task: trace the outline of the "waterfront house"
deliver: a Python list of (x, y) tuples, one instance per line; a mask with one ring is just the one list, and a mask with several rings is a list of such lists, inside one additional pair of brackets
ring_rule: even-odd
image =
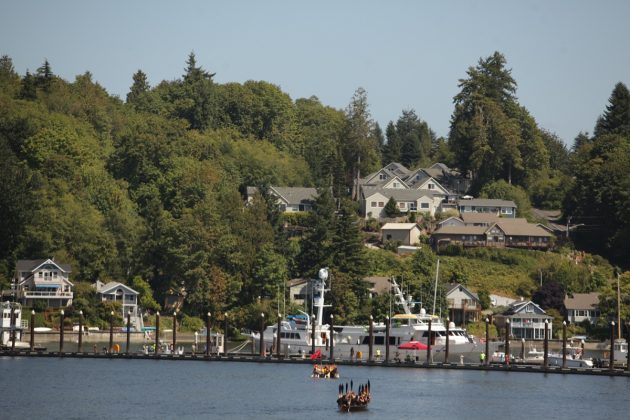
[(381, 227), (381, 240), (383, 243), (387, 241), (399, 241), (403, 245), (414, 245), (420, 243), (420, 236), (421, 232), (420, 229), (416, 223), (387, 223)]
[(532, 301), (528, 301), (520, 300), (510, 305), (504, 313), (494, 316), (495, 324), (499, 330), (502, 336), (505, 332), (506, 320), (510, 319), (509, 333), (511, 338), (515, 339), (540, 340), (544, 340), (545, 320), (548, 320), (548, 337), (552, 338), (552, 325), (553, 317), (546, 315), (545, 311)]
[(13, 281), (16, 289), (16, 297), (23, 305), (31, 307), (37, 302), (44, 302), (47, 307), (56, 308), (71, 306), (73, 297), (73, 285), (68, 278), (71, 271), (71, 266), (67, 264), (62, 264), (55, 261), (53, 257), (49, 259), (23, 260), (17, 260)]
[(478, 296), (461, 284), (457, 283), (452, 283), (447, 286), (446, 298), (448, 309), (449, 319), (457, 325), (465, 325), (469, 323), (478, 321), (480, 319), (481, 309), (481, 305)]
[(101, 301), (107, 301), (120, 302), (122, 309), (122, 316), (124, 317), (131, 312), (132, 316), (137, 316), (139, 312), (138, 309), (138, 297), (139, 293), (130, 287), (119, 282), (109, 282), (105, 284), (99, 281), (97, 281), (94, 286)]
[(567, 319), (570, 323), (577, 324), (586, 321), (593, 325), (596, 324), (600, 315), (599, 304), (599, 295), (596, 293), (575, 293), (571, 296), (567, 295), (564, 300), (564, 304), (567, 312)]
[(370, 276), (363, 279), (366, 284), (368, 288), (368, 295), (370, 299), (378, 295), (385, 293), (389, 293), (391, 289), (390, 277), (380, 276)]

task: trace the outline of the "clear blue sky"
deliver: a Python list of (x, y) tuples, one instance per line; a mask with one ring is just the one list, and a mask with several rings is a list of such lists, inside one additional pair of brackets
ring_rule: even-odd
[(323, 103), (343, 110), (358, 87), (366, 88), (372, 116), (384, 128), (389, 121), (398, 119), (403, 109), (413, 109), (439, 135), (447, 136), (453, 107), (452, 98), (458, 91), (458, 79), (465, 77), (467, 68), (496, 51), (503, 52), (518, 84), (517, 97), (542, 127), (558, 134), (569, 146), (579, 131), (592, 131), (597, 117), (603, 112), (613, 87), (619, 80), (630, 86), (630, 1), (539, 0), (535, 1), (340, 1), (261, 1), (88, 1), (0, 0), (0, 54), (10, 55), (19, 74), (36, 70), (47, 57), (55, 73), (68, 81), (88, 70), (111, 93), (125, 98), (134, 72), (142, 68), (152, 84), (181, 77), (189, 51), (195, 51), (198, 63), (215, 74), (218, 83), (264, 80), (278, 85), (294, 99), (316, 95)]

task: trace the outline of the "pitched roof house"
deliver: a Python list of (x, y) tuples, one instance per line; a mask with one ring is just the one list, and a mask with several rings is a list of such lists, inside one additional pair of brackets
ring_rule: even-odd
[(419, 227), (416, 223), (387, 223), (381, 227), (381, 242), (390, 241), (400, 241), (402, 245), (414, 245), (420, 243), (420, 237), (421, 231)]
[(510, 321), (509, 328), (509, 336), (516, 339), (544, 340), (545, 320), (548, 321), (548, 337), (552, 337), (552, 323), (553, 317), (546, 315), (545, 311), (532, 301), (521, 301), (513, 302), (504, 313), (494, 316), (496, 326), (504, 333), (507, 319)]
[(16, 285), (16, 297), (23, 305), (30, 306), (37, 302), (43, 302), (49, 307), (55, 308), (68, 306), (72, 304), (73, 294), (72, 289), (74, 285), (70, 282), (69, 277), (71, 270), (70, 265), (56, 262), (52, 259), (24, 260), (17, 260), (13, 281)]
[[(316, 188), (302, 187), (285, 187), (271, 186), (269, 193), (276, 197), (276, 203), (282, 212), (288, 212), (308, 211), (312, 210), (312, 206), (318, 194)], [(247, 187), (247, 202), (250, 203), (257, 192), (257, 187)]]
[(567, 320), (572, 323), (576, 324), (585, 321), (595, 324), (600, 316), (599, 303), (599, 297), (598, 293), (575, 293), (571, 296), (566, 296), (564, 300), (564, 304), (567, 311)]
[(481, 305), (478, 296), (461, 284), (457, 283), (451, 283), (447, 288), (446, 295), (449, 317), (449, 319), (458, 325), (465, 325), (469, 323), (478, 321), (481, 313)]
[(461, 214), (468, 213), (491, 213), (505, 217), (516, 217), (516, 212), (517, 206), (512, 200), (488, 199), (476, 198), (478, 199), (460, 199), (457, 203), (458, 209)]

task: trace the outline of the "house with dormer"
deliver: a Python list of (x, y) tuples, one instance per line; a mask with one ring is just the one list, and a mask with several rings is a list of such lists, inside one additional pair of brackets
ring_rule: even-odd
[(127, 314), (131, 316), (130, 322), (136, 329), (136, 331), (141, 331), (143, 325), (140, 311), (138, 305), (139, 292), (122, 283), (113, 281), (112, 282), (104, 283), (98, 280), (93, 286), (96, 290), (97, 295), (102, 302), (118, 302), (121, 306), (121, 312), (120, 314), (123, 320), (126, 320)]
[(552, 338), (552, 325), (553, 317), (548, 315), (542, 308), (532, 301), (528, 301), (520, 300), (510, 305), (506, 311), (501, 314), (494, 316), (495, 324), (500, 331), (505, 331), (506, 321), (509, 320), (509, 333), (510, 337), (515, 339), (540, 340), (544, 340), (545, 324), (545, 319), (548, 323), (548, 337)]
[(50, 259), (22, 260), (17, 260), (13, 281), (16, 287), (16, 297), (24, 306), (32, 306), (37, 302), (44, 302), (48, 308), (63, 308), (72, 304), (74, 284), (70, 282), (69, 277), (71, 270), (71, 266), (67, 264), (62, 264), (51, 258)]

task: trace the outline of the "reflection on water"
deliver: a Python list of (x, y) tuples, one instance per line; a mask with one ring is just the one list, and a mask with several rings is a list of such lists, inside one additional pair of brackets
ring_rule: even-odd
[(547, 374), (340, 366), (340, 380), (319, 380), (310, 378), (311, 368), (307, 365), (269, 364), (205, 361), (125, 360), (22, 358), (0, 357), (0, 411), (2, 419), (46, 418), (60, 419), (75, 418), (107, 419), (114, 418), (146, 419), (177, 418), (239, 418), (317, 419), (347, 415), (337, 411), (335, 399), (339, 382), (363, 383), (369, 379), (372, 385), (373, 400), (367, 412), (350, 414), (375, 419), (429, 418), (434, 419), (538, 419), (561, 418), (573, 419), (626, 418), (630, 405), (625, 395), (630, 384), (630, 378)]

